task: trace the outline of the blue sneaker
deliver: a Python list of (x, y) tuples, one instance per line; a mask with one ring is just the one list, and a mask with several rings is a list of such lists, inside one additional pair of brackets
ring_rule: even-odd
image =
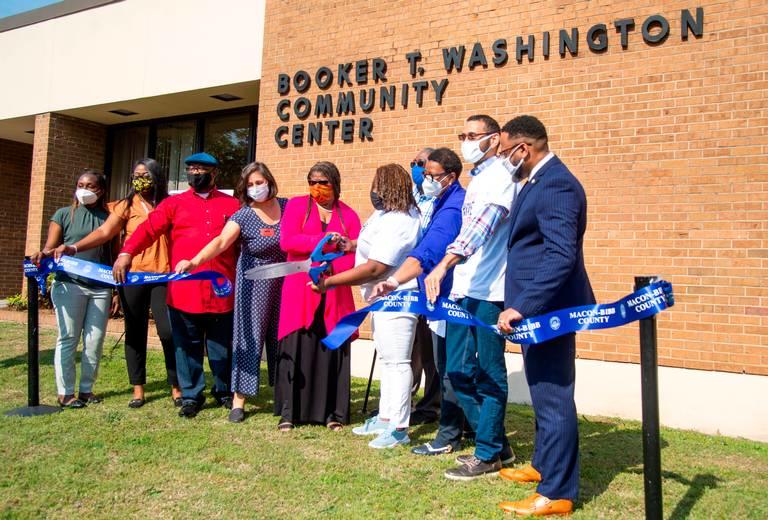
[(410, 443), (410, 439), (408, 436), (407, 430), (399, 430), (392, 428), (393, 429), (388, 429), (382, 433), (368, 444), (370, 447), (378, 449), (391, 448), (400, 445), (405, 445)]
[(380, 421), (377, 415), (366, 420), (363, 425), (353, 428), (352, 433), (363, 436), (370, 435), (377, 435), (386, 431), (389, 426), (389, 422)]

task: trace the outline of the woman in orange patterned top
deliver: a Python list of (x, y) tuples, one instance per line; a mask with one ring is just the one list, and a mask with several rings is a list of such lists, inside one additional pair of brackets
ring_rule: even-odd
[[(176, 375), (175, 351), (166, 303), (166, 283), (150, 284), (120, 287), (118, 291), (125, 318), (125, 354), (129, 379), (133, 387), (133, 398), (127, 406), (137, 409), (145, 404), (144, 386), (146, 382), (146, 360), (149, 311), (151, 309), (164, 354), (168, 382), (171, 386), (174, 405), (181, 406), (181, 395)], [(110, 215), (103, 225), (75, 244), (58, 246), (54, 254), (55, 258), (90, 249), (108, 242), (120, 234), (123, 243), (147, 217), (150, 212), (168, 195), (167, 179), (161, 172), (159, 164), (153, 159), (145, 158), (135, 163), (131, 180), (131, 189), (125, 198), (109, 205)], [(170, 272), (167, 237), (161, 236), (157, 241), (132, 260), (131, 272)]]

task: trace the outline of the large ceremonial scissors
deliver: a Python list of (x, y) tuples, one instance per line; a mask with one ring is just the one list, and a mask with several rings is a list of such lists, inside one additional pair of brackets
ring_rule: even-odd
[[(326, 271), (330, 266), (330, 262), (344, 255), (344, 252), (337, 252), (323, 253), (323, 247), (335, 236), (330, 234), (326, 236), (316, 245), (309, 258), (303, 261), (296, 261), (277, 263), (258, 266), (248, 270), (244, 274), (245, 278), (252, 280), (270, 279), (283, 277), (302, 272), (307, 272), (314, 283), (317, 284), (322, 273)], [(320, 263), (320, 265), (312, 266), (313, 263)]]

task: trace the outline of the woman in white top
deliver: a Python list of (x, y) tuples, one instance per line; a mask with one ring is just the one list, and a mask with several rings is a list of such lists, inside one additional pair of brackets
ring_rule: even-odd
[[(323, 279), (313, 289), (321, 292), (340, 285), (360, 285), (363, 299), (367, 301), (373, 287), (379, 282), (387, 279), (402, 263), (418, 242), (420, 231), (418, 210), (412, 194), (411, 176), (398, 164), (387, 164), (377, 169), (371, 188), (370, 197), (375, 211), (365, 224), (356, 243), (356, 257), (355, 268)], [(373, 312), (372, 317), (373, 338), (380, 361), (381, 371), (379, 414), (352, 430), (357, 435), (379, 435), (368, 444), (374, 448), (389, 448), (409, 443), (408, 428), (410, 415), (412, 375), (411, 365), (411, 350), (418, 317), (413, 313), (391, 312)], [(417, 288), (414, 280), (398, 288), (404, 290)]]

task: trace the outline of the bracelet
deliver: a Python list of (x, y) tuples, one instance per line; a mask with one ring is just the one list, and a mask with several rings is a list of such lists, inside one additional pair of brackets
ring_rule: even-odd
[(387, 283), (394, 286), (395, 289), (400, 286), (400, 284), (397, 279), (393, 276), (389, 276), (386, 280)]
[(120, 254), (119, 252), (118, 257), (121, 256), (133, 256), (129, 253), (125, 252), (121, 253)]
[(77, 254), (78, 253), (78, 249), (76, 245), (74, 244), (72, 244), (68, 247), (72, 247), (74, 250), (75, 254)]

